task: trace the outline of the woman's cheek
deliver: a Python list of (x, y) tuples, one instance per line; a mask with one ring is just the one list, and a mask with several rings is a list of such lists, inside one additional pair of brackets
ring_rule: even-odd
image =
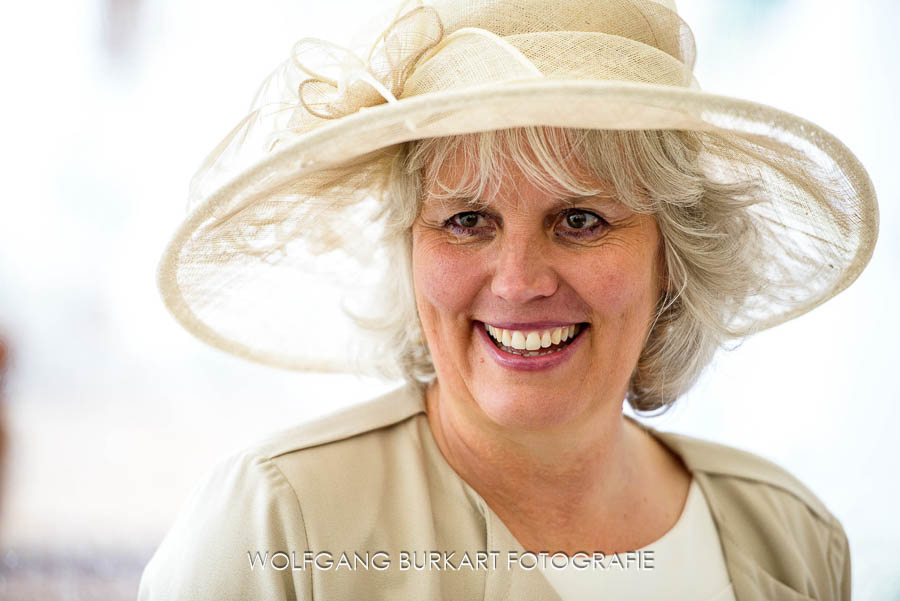
[(638, 287), (633, 277), (629, 278), (624, 273), (613, 271), (607, 271), (607, 276), (599, 280), (596, 292), (591, 296), (604, 304), (607, 313), (614, 315), (621, 315), (633, 306), (639, 294)]
[(478, 283), (481, 279), (480, 269), (483, 269), (484, 261), (478, 254), (458, 245), (436, 242), (424, 242), (419, 246), (414, 246), (413, 257), (414, 281), (418, 294), (439, 312), (446, 313), (445, 317), (451, 318), (460, 314), (470, 314), (470, 304), (477, 293)]
[[(606, 256), (602, 260), (581, 264), (567, 280), (575, 288), (579, 295), (603, 314), (621, 317), (636, 310), (644, 311), (646, 304), (655, 298), (654, 292), (658, 286), (653, 268), (648, 261), (638, 260), (632, 257), (612, 257)], [(594, 277), (584, 277), (584, 274), (594, 274)]]

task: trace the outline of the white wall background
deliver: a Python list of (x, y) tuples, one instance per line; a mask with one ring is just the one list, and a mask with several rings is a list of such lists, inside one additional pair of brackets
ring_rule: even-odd
[[(18, 3), (0, 24), (0, 46), (6, 90), (2, 95), (4, 188), (0, 201), (0, 330), (13, 355), (6, 389), (6, 415), (11, 437), (0, 520), (0, 591), (13, 599), (18, 580), (44, 581), (44, 598), (93, 598), (66, 575), (85, 571), (101, 585), (124, 573), (114, 590), (122, 598), (133, 598), (136, 574), (162, 536), (194, 481), (214, 460), (270, 431), (381, 392), (388, 385), (346, 377), (295, 375), (249, 364), (207, 348), (180, 329), (164, 310), (155, 288), (155, 266), (165, 242), (183, 215), (188, 179), (207, 151), (244, 115), (257, 84), (287, 53), (296, 38), (311, 35), (344, 43), (372, 10), (372, 1), (77, 0), (53, 3)], [(838, 135), (867, 166), (881, 201), (881, 236), (870, 267), (850, 289), (807, 316), (758, 336), (718, 358), (699, 385), (668, 415), (650, 421), (655, 427), (685, 432), (752, 450), (785, 466), (817, 493), (846, 526), (852, 551), (855, 599), (900, 599), (900, 518), (900, 438), (892, 432), (900, 417), (898, 371), (900, 327), (892, 308), (900, 296), (896, 148), (900, 130), (897, 112), (900, 13), (894, 0), (854, 3), (814, 0), (678, 0), (679, 9), (694, 29), (698, 47), (697, 78), (708, 91), (752, 99), (800, 114)], [(42, 570), (65, 576), (50, 584), (39, 576)]]

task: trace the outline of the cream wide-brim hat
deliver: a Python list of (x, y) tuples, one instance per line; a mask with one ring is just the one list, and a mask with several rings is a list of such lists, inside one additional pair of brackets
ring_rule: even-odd
[(877, 234), (877, 204), (869, 176), (851, 152), (832, 135), (806, 120), (764, 105), (702, 92), (693, 77), (693, 36), (671, 2), (642, 0), (438, 0), (429, 4), (404, 1), (365, 57), (320, 39), (300, 39), (289, 58), (261, 86), (250, 113), (209, 156), (191, 183), (190, 213), (165, 250), (157, 275), (164, 302), (181, 324), (200, 339), (227, 352), (262, 363), (299, 370), (364, 372), (384, 362), (346, 312), (361, 313), (388, 269), (400, 269), (378, 243), (386, 179), (402, 143), (416, 139), (527, 126), (623, 130), (670, 129), (698, 131), (747, 151), (729, 156), (707, 155), (704, 168), (719, 179), (753, 179), (766, 186), (769, 201), (750, 206), (771, 251), (761, 268), (769, 285), (748, 299), (730, 326), (741, 335), (761, 331), (811, 310), (853, 283), (870, 259)]

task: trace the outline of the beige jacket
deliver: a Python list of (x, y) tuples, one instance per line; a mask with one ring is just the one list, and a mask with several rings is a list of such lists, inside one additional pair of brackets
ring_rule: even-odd
[[(143, 573), (139, 601), (389, 600), (393, 601), (560, 600), (539, 570), (526, 570), (515, 560), (525, 551), (480, 496), (456, 474), (442, 456), (428, 427), (422, 389), (410, 385), (373, 401), (328, 418), (289, 430), (219, 465), (196, 489)], [(649, 430), (682, 458), (705, 494), (718, 531), (737, 601), (770, 600), (845, 600), (850, 598), (850, 558), (847, 538), (839, 523), (815, 496), (787, 472), (762, 458), (736, 449), (680, 435)], [(420, 566), (423, 552), (455, 552), (446, 564), (442, 560), (421, 571), (403, 563), (415, 550)], [(465, 553), (471, 564), (460, 561)]]

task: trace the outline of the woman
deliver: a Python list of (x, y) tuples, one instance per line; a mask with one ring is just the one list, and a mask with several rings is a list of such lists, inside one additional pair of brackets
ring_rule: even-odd
[[(736, 449), (647, 428), (622, 414), (623, 399), (641, 411), (667, 408), (692, 385), (721, 343), (776, 325), (812, 309), (850, 284), (870, 258), (877, 225), (874, 195), (863, 168), (838, 141), (814, 125), (767, 107), (701, 93), (691, 75), (693, 41), (670, 1), (447, 2), (428, 6), (404, 4), (364, 60), (320, 40), (300, 40), (291, 59), (263, 84), (255, 109), (215, 151), (193, 183), (195, 209), (166, 250), (159, 279), (168, 306), (188, 329), (211, 344), (251, 359), (296, 369), (373, 371), (410, 382), (393, 393), (331, 417), (281, 433), (223, 463), (201, 483), (144, 573), (140, 599), (582, 599), (595, 598), (738, 599), (847, 599), (851, 591), (848, 541), (839, 523), (808, 489), (776, 465)], [(298, 313), (298, 294), (314, 308)]]

